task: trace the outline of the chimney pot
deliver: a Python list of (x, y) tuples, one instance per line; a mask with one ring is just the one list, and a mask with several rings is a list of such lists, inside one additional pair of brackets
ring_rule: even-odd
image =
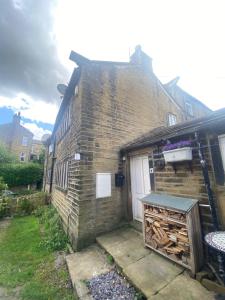
[(17, 125), (20, 124), (21, 117), (21, 113), (19, 111), (18, 114), (14, 114), (13, 119), (13, 123)]

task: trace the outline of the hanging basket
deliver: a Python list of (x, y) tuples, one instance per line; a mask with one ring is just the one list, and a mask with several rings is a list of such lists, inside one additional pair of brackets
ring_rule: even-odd
[(182, 147), (184, 148), (179, 148), (171, 150), (163, 151), (163, 154), (166, 162), (175, 162), (184, 161), (188, 161), (192, 160), (192, 148), (190, 147)]

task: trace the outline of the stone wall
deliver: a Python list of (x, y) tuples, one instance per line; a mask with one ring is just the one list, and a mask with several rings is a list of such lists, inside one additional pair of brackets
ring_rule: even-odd
[[(118, 65), (99, 63), (93, 63), (83, 69), (79, 91), (82, 91), (81, 118), (81, 130), (79, 138), (80, 151), (84, 157), (79, 164), (79, 186), (80, 190), (79, 197), (79, 248), (95, 240), (96, 235), (109, 231), (116, 227), (124, 218), (124, 203), (121, 196), (121, 188), (115, 187), (114, 176), (118, 171), (120, 162), (119, 151), (123, 144), (136, 138), (142, 134), (156, 127), (167, 124), (167, 116), (168, 112), (176, 114), (179, 122), (183, 117), (179, 109), (159, 86), (158, 82), (153, 73), (147, 73), (141, 67), (133, 65)], [(107, 198), (96, 199), (96, 173), (103, 173), (109, 171), (112, 175), (112, 196)]]

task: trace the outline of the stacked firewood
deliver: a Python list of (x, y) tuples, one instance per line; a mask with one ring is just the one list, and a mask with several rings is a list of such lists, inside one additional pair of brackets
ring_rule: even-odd
[(182, 260), (184, 264), (189, 264), (190, 252), (190, 248), (188, 236), (188, 232), (186, 226), (186, 218), (184, 214), (164, 209), (148, 206), (145, 210), (145, 240), (146, 244), (177, 260)]

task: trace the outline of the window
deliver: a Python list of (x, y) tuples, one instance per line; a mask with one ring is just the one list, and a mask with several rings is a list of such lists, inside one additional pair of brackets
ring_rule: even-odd
[(61, 140), (61, 139), (67, 131), (69, 127), (71, 122), (70, 111), (70, 105), (65, 112), (62, 119), (61, 123), (58, 129), (57, 130), (56, 135), (57, 141)]
[(20, 161), (23, 161), (21, 162), (25, 161), (25, 156), (26, 156), (24, 152), (23, 151), (20, 155)]
[(225, 172), (225, 135), (222, 135), (218, 137), (219, 141), (220, 148), (221, 154), (223, 164), (223, 168)]
[(176, 124), (177, 122), (177, 120), (176, 115), (169, 113), (168, 116), (168, 126), (171, 126)]
[(67, 189), (68, 177), (68, 161), (64, 161), (62, 162), (58, 162), (56, 165), (55, 180), (55, 184), (59, 187), (63, 189)]
[(193, 111), (193, 109), (192, 104), (191, 104), (188, 102), (186, 102), (185, 105), (185, 109), (188, 115), (193, 116), (194, 116)]
[(23, 135), (22, 142), (22, 146), (27, 146), (28, 144), (28, 137), (24, 136)]

